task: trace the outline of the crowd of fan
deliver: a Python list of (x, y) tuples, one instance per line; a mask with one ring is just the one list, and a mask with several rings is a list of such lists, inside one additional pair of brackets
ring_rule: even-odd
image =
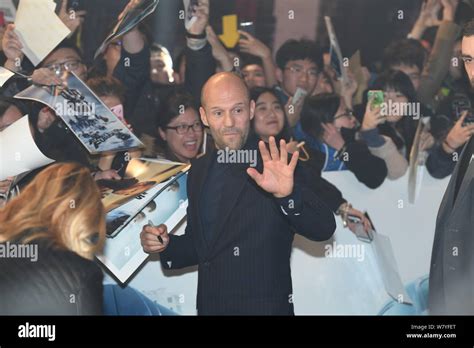
[[(454, 21), (459, 0), (430, 0), (425, 3), (413, 28), (407, 38), (392, 42), (385, 49), (379, 71), (362, 68), (363, 79), (357, 79), (347, 67), (348, 80), (341, 82), (331, 62), (329, 48), (324, 49), (316, 42), (305, 39), (293, 39), (286, 42), (273, 53), (267, 45), (249, 33), (240, 32), (241, 37), (236, 50), (231, 51), (225, 48), (209, 24), (209, 1), (201, 0), (195, 9), (196, 21), (188, 31), (185, 50), (174, 61), (166, 48), (149, 40), (137, 27), (108, 46), (100, 62), (90, 67), (85, 65), (80, 49), (70, 40), (64, 40), (35, 70), (24, 56), (12, 23), (6, 26), (1, 47), (5, 58), (4, 66), (15, 71), (33, 71), (33, 83), (55, 84), (58, 71), (73, 71), (138, 135), (146, 147), (140, 151), (95, 157), (89, 156), (54, 111), (37, 103), (20, 102), (11, 97), (26, 87), (26, 81), (15, 81), (3, 87), (0, 103), (0, 132), (25, 114), (29, 115), (36, 143), (45, 154), (59, 162), (74, 161), (90, 167), (95, 179), (121, 179), (124, 174), (124, 163), (134, 157), (162, 158), (188, 163), (214, 145), (201, 121), (199, 111), (201, 88), (210, 76), (220, 71), (233, 71), (244, 79), (256, 104), (253, 131), (265, 142), (272, 136), (287, 140), (290, 153), (300, 145), (300, 159), (314, 174), (314, 188), (336, 214), (344, 212), (364, 218), (363, 214), (348, 203), (339, 189), (321, 177), (322, 171), (350, 171), (368, 189), (376, 189), (386, 180), (396, 180), (404, 176), (408, 168), (416, 133), (420, 123), (427, 121), (421, 135), (419, 145), (420, 159), (433, 177), (441, 179), (451, 174), (462, 149), (474, 131), (474, 125), (465, 122), (471, 103), (471, 79), (464, 71), (464, 64), (471, 64), (460, 56), (461, 24)], [(373, 106), (368, 90), (383, 90), (386, 105), (412, 105), (418, 112), (407, 115)], [(82, 25), (83, 16), (72, 20), (63, 15), (64, 22), (73, 32)], [(423, 39), (425, 31), (432, 26), (438, 26), (436, 37), (431, 44)], [(299, 88), (307, 92), (304, 97), (294, 98)], [(8, 180), (0, 183), (0, 191), (10, 186)]]

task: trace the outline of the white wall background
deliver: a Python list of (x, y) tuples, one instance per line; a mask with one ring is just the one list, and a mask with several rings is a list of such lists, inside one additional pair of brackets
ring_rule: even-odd
[[(344, 315), (375, 315), (390, 298), (386, 293), (370, 246), (357, 240), (348, 229), (343, 229), (339, 217), (337, 217), (338, 228), (332, 240), (322, 243), (311, 242), (300, 236), (295, 238), (291, 263), (294, 294), (295, 313), (302, 315)], [(371, 190), (360, 184), (350, 172), (325, 173), (325, 177), (339, 188), (343, 193), (345, 198), (360, 210), (367, 210), (378, 232), (390, 236), (402, 280), (405, 284), (428, 273), (437, 211), (449, 179), (441, 180), (432, 179), (426, 172), (423, 178), (420, 193), (414, 206), (408, 203), (407, 176), (396, 181), (386, 181), (379, 189)], [(141, 291), (157, 302), (175, 310), (181, 314), (196, 314), (195, 307), (197, 280), (196, 268), (177, 271), (164, 275), (159, 262), (151, 259), (132, 280), (129, 285)], [(325, 245), (335, 242), (339, 244), (360, 244), (364, 246), (363, 262), (355, 257), (335, 258), (324, 258)], [(113, 279), (106, 277), (106, 283), (113, 283)], [(181, 228), (178, 233), (182, 233), (185, 228)]]

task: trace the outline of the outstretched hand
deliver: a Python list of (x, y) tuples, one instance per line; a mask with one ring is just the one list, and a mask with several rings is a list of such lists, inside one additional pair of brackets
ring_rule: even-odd
[(289, 196), (293, 192), (294, 182), (294, 172), (298, 161), (299, 155), (298, 151), (294, 152), (289, 163), (288, 162), (288, 153), (286, 147), (286, 141), (282, 139), (280, 142), (280, 149), (279, 151), (276, 145), (275, 137), (270, 137), (269, 142), (270, 152), (266, 147), (265, 143), (262, 141), (259, 142), (259, 148), (263, 162), (263, 173), (259, 173), (255, 168), (248, 168), (247, 171), (248, 175), (264, 190), (272, 194), (277, 198), (281, 198)]

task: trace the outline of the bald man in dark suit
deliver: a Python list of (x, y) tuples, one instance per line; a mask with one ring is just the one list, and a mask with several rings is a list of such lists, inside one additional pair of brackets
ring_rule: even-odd
[[(251, 133), (250, 126), (254, 113), (255, 106), (242, 79), (231, 73), (222, 73), (212, 76), (203, 88), (200, 112), (203, 123), (210, 128), (216, 147), (214, 151), (193, 162), (188, 179), (188, 197), (187, 228), (183, 236), (168, 235), (166, 225), (155, 227), (145, 226), (141, 234), (142, 245), (147, 253), (159, 252), (164, 269), (176, 269), (199, 264), (198, 279), (197, 309), (199, 315), (290, 315), (294, 314), (290, 262), (292, 244), (295, 232), (311, 240), (322, 241), (329, 239), (335, 231), (335, 218), (330, 209), (306, 186), (305, 173), (298, 165), (298, 151), (289, 158), (283, 139), (277, 147), (274, 137), (270, 139), (268, 146)], [(231, 158), (218, 155), (225, 151), (234, 151), (238, 158), (256, 159), (255, 163), (222, 163), (222, 158)], [(161, 236), (163, 244), (156, 237)]]

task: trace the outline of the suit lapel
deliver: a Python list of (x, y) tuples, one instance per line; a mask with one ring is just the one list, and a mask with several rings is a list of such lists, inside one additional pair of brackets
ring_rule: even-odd
[(226, 197), (230, 198), (221, 202), (219, 218), (220, 218), (216, 225), (217, 227), (216, 232), (212, 240), (209, 245), (210, 258), (212, 255), (213, 251), (215, 251), (216, 244), (218, 240), (223, 232), (226, 223), (229, 217), (237, 203), (244, 188), (249, 179), (244, 166), (240, 165), (235, 165), (235, 169), (234, 167), (231, 174), (233, 176), (232, 185), (226, 186)]
[[(471, 158), (467, 159), (472, 162), (470, 162), (465, 173), (456, 198), (455, 197), (453, 208), (451, 212), (452, 213), (456, 210), (463, 200), (463, 198), (466, 194), (470, 194), (471, 193), (467, 191), (467, 188), (470, 183), (470, 182), (474, 176), (474, 161), (471, 161)], [(463, 156), (467, 156), (472, 157), (473, 154), (469, 153), (465, 152), (467, 153), (463, 153)], [(459, 174), (460, 176), (459, 170), (456, 174), (456, 179)], [(454, 196), (454, 190), (452, 190), (452, 196)]]
[(192, 215), (197, 218), (194, 220), (198, 222), (197, 234), (201, 240), (202, 244), (207, 248), (206, 255), (209, 249), (204, 237), (203, 232), (203, 228), (202, 217), (200, 211), (199, 211), (201, 203), (200, 201), (203, 188), (207, 178), (212, 161), (215, 157), (215, 150), (214, 150), (209, 152), (209, 153), (202, 157), (201, 161), (195, 162), (197, 163), (192, 165), (195, 166), (195, 172), (196, 178), (194, 183), (196, 191), (192, 201), (190, 204), (192, 204)]
[[(453, 172), (450, 181), (448, 185), (448, 189), (443, 200), (439, 209), (439, 212), (445, 214), (446, 218), (450, 217), (459, 203), (462, 199), (465, 193), (467, 186), (474, 174), (474, 162), (469, 163), (468, 168), (467, 168), (462, 182), (456, 197), (454, 197), (456, 184), (459, 176), (460, 166), (464, 156), (472, 156), (472, 154), (468, 153), (467, 150), (469, 143), (466, 143)], [(442, 218), (441, 214), (438, 214), (438, 218)]]
[[(223, 237), (221, 236), (225, 229), (225, 225), (236, 205), (247, 183), (251, 180), (246, 171), (250, 164), (232, 164), (233, 167), (230, 173), (232, 176), (232, 184), (225, 186), (227, 200), (223, 200), (221, 204), (220, 214), (219, 215), (220, 219), (216, 225), (217, 229), (213, 239), (209, 244), (209, 250), (210, 254), (209, 257), (212, 257), (216, 249), (217, 241)], [(257, 151), (257, 170), (262, 173), (261, 158), (258, 152), (258, 138), (254, 133), (250, 133), (247, 142), (243, 148), (243, 150), (253, 150)]]
[(448, 187), (441, 204), (439, 210), (441, 212), (446, 213), (447, 211), (448, 215), (450, 215), (455, 203), (454, 200), (455, 187), (457, 178), (459, 171), (459, 162), (461, 161), (458, 161), (448, 184)]

